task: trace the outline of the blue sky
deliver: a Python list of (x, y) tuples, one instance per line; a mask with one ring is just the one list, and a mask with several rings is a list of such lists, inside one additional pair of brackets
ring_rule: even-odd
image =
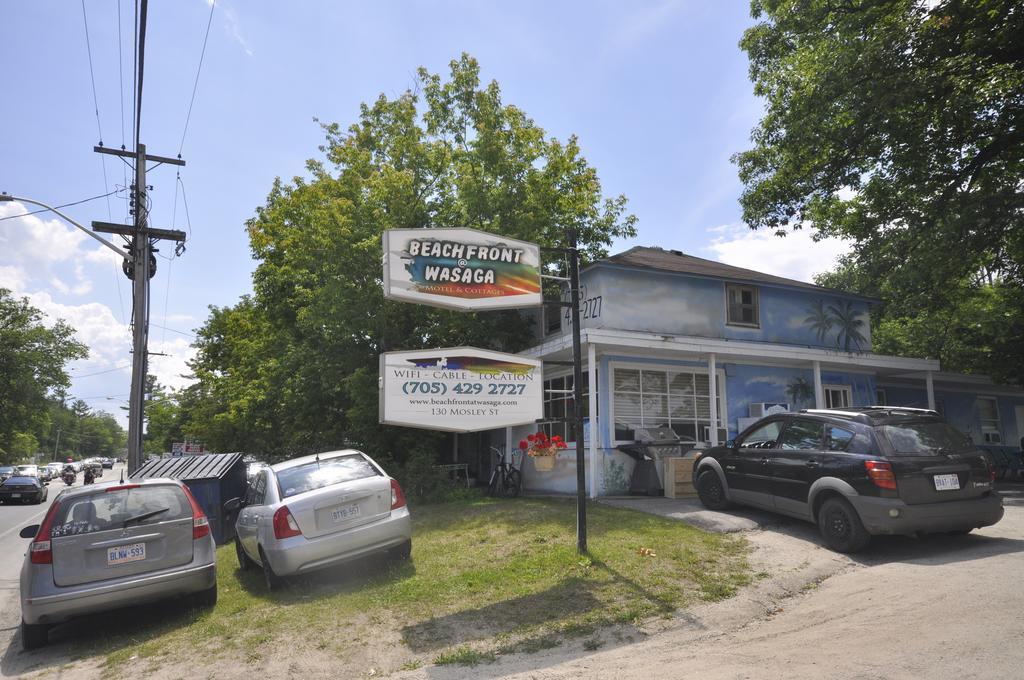
[[(208, 305), (230, 305), (250, 289), (251, 259), (243, 223), (264, 200), (274, 178), (301, 174), (323, 138), (314, 117), (346, 126), (356, 119), (360, 103), (409, 89), (417, 66), (441, 73), (465, 50), (480, 61), (483, 79), (499, 81), (505, 102), (519, 106), (551, 135), (563, 139), (575, 133), (609, 196), (625, 193), (638, 220), (638, 238), (614, 246), (655, 245), (804, 280), (829, 266), (841, 244), (813, 244), (804, 236), (780, 239), (742, 227), (737, 200), (742, 189), (729, 156), (745, 148), (762, 109), (747, 77), (747, 58), (737, 44), (750, 20), (747, 3), (688, 0), (653, 2), (274, 2), (217, 2), (190, 122), (182, 144), (185, 121), (209, 14), (206, 0), (150, 0), (141, 138), (150, 153), (186, 158), (179, 185), (169, 165), (150, 172), (153, 226), (190, 231), (186, 253), (172, 261), (160, 259), (152, 290), (151, 350), (170, 355), (151, 359), (151, 368), (165, 384), (181, 386), (193, 330), (205, 320)], [(0, 107), (0, 190), (56, 205), (98, 195), (125, 183), (122, 161), (91, 151), (99, 139), (86, 41), (87, 20), (100, 124), (105, 146), (131, 145), (132, 1), (121, 1), (121, 74), (119, 68), (117, 0), (88, 0), (81, 2), (5, 2), (0, 44), (5, 96)], [(0, 285), (25, 295), (48, 314), (66, 318), (92, 350), (91, 358), (74, 364), (72, 394), (121, 417), (130, 379), (130, 284), (99, 244), (49, 214), (0, 221)], [(87, 226), (91, 220), (127, 221), (125, 200), (113, 197), (65, 209), (70, 216)], [(22, 213), (25, 206), (0, 203), (0, 217)]]

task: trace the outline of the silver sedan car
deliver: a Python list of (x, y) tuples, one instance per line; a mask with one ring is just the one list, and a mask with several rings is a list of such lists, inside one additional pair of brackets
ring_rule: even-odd
[(113, 482), (64, 489), (53, 502), (40, 525), (25, 526), (20, 535), (32, 539), (21, 574), (22, 644), (26, 650), (46, 644), (49, 626), (82, 615), (183, 595), (194, 595), (201, 606), (213, 606), (217, 597), (215, 547), (206, 516), (186, 486), (171, 479), (148, 479), (143, 481)]
[(236, 521), (236, 550), (241, 569), (262, 568), (268, 588), (279, 587), (282, 577), (310, 572), (373, 553), (387, 551), (404, 560), (411, 554), (411, 519), (404, 495), (398, 483), (365, 453), (349, 449), (307, 456), (276, 464), (259, 471), (250, 484)]

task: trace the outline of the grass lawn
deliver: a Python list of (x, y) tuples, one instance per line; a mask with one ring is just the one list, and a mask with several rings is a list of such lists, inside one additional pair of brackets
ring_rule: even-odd
[(296, 580), (280, 592), (266, 592), (259, 572), (240, 572), (231, 544), (218, 549), (219, 602), (213, 610), (197, 612), (181, 605), (138, 608), (131, 617), (94, 617), (70, 624), (77, 656), (105, 655), (104, 666), (112, 670), (127, 662), (151, 664), (154, 668), (197, 650), (224, 662), (258, 664), (273, 648), (328, 656), (342, 665), (350, 657), (373, 661), (376, 646), (387, 652), (382, 671), (416, 667), (426, 663), (478, 663), (492, 660), (496, 654), (535, 651), (560, 644), (566, 638), (591, 636), (584, 648), (597, 648), (602, 627), (640, 622), (699, 602), (726, 598), (751, 579), (742, 538), (708, 533), (685, 524), (634, 511), (589, 504), (589, 556), (575, 552), (575, 502), (558, 499), (478, 499), (412, 508), (414, 527), (412, 559), (402, 564), (375, 559), (343, 566), (334, 571)]

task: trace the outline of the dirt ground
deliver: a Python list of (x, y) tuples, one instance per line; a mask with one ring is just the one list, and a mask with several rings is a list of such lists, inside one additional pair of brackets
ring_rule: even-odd
[[(755, 511), (728, 512), (719, 530), (742, 532), (750, 542), (755, 583), (731, 599), (681, 612), (674, 619), (650, 621), (640, 629), (609, 629), (538, 653), (502, 656), (494, 663), (469, 667), (428, 665), (390, 676), (405, 680), (442, 678), (456, 680), (505, 677), (525, 680), (586, 679), (632, 679), (700, 677), (704, 680), (779, 678), (908, 679), (1020, 678), (1024, 657), (1024, 590), (1020, 586), (1024, 554), (1024, 486), (1006, 493), (1006, 516), (999, 524), (964, 537), (876, 538), (866, 553), (851, 558), (822, 548), (814, 526)], [(187, 677), (242, 678), (257, 674), (288, 678), (338, 677), (329, 655), (307, 650), (298, 656), (287, 644), (261, 650), (260, 661), (250, 664), (222, 661), (204, 662), (201, 649), (189, 660), (136, 660), (121, 670), (155, 679)], [(12, 643), (0, 664), (3, 676), (57, 677), (71, 679), (104, 677), (97, 661), (51, 660), (44, 671), (25, 666)], [(353, 640), (352, 650), (360, 657), (360, 677), (381, 677), (403, 648), (396, 635), (394, 640)], [(4, 616), (3, 627), (11, 631), (12, 617)]]
[(1006, 515), (999, 524), (962, 537), (876, 538), (866, 553), (851, 558), (820, 548), (814, 526), (755, 512), (734, 513), (759, 525), (744, 532), (755, 549), (751, 557), (754, 570), (768, 575), (733, 599), (688, 611), (675, 620), (650, 629), (644, 640), (622, 645), (611, 639), (596, 651), (586, 652), (579, 642), (542, 653), (501, 658), (496, 664), (461, 669), (428, 667), (395, 677), (463, 679), (489, 677), (543, 680), (578, 678), (638, 680), (699, 677), (703, 680), (780, 678), (911, 679), (1024, 678), (1024, 590), (1021, 586), (1024, 557), (1024, 487), (1006, 493)]

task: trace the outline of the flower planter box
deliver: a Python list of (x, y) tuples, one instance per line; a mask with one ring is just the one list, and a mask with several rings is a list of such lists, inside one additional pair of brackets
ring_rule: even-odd
[(538, 456), (532, 458), (536, 471), (546, 472), (553, 471), (555, 464), (556, 456)]

